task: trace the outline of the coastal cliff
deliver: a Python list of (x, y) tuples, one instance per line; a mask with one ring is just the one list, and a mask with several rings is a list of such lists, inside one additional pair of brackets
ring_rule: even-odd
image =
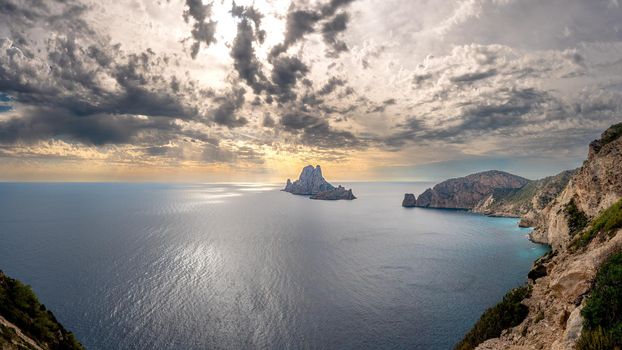
[(519, 225), (525, 227), (535, 227), (541, 218), (540, 212), (563, 191), (576, 170), (568, 170), (556, 175), (537, 180), (530, 180), (505, 172), (493, 170), (469, 175), (465, 177), (446, 180), (425, 191), (417, 199), (414, 194), (406, 193), (402, 203), (403, 207), (418, 207), (464, 209), (490, 216), (517, 217), (521, 218)]
[[(458, 345), (455, 349), (544, 349), (563, 350), (614, 349), (622, 346), (622, 232), (622, 123), (611, 127), (589, 146), (588, 158), (578, 170), (573, 172), (562, 191), (535, 215), (536, 226), (530, 237), (534, 240), (551, 245), (553, 251), (535, 262), (526, 285), (508, 293), (500, 303), (485, 312), (473, 328)], [(557, 183), (562, 183), (567, 174), (560, 174)]]
[(7, 276), (0, 270), (0, 349), (5, 350), (31, 349), (38, 350), (84, 350), (83, 346), (75, 339), (72, 333), (67, 331), (56, 319), (53, 314), (40, 303), (30, 288), (18, 281)]
[(442, 182), (427, 190), (417, 197), (415, 203), (417, 207), (458, 209), (472, 209), (477, 206), (484, 200), (497, 191), (503, 191), (519, 189), (529, 183), (528, 179), (501, 171), (492, 170), (469, 175), (465, 177), (450, 179)]
[(324, 179), (320, 165), (318, 165), (314, 168), (311, 164), (304, 167), (298, 179), (293, 182), (289, 179), (287, 179), (286, 185), (283, 191), (298, 195), (303, 195), (310, 196), (311, 199), (324, 200), (352, 200), (357, 198), (353, 194), (351, 189), (347, 190), (341, 186), (336, 187), (329, 183)]

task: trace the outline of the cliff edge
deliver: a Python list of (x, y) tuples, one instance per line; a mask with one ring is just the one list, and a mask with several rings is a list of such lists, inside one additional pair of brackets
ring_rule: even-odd
[(65, 329), (56, 319), (53, 314), (42, 305), (29, 287), (16, 280), (8, 277), (0, 270), (0, 349), (4, 350), (23, 349), (48, 350), (84, 350), (83, 346), (74, 338), (73, 334)]
[(473, 328), (458, 345), (455, 349), (542, 349), (565, 350), (614, 349), (622, 347), (622, 223), (622, 133), (622, 122), (611, 127), (589, 146), (588, 157), (580, 169), (573, 173), (564, 189), (538, 213), (537, 224), (531, 235), (532, 240), (552, 245), (552, 251), (535, 262), (526, 285), (509, 293), (500, 303), (485, 312)]

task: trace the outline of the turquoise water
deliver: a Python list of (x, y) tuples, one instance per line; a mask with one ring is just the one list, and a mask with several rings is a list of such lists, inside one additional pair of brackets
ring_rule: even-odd
[(434, 349), (447, 349), (460, 339), (486, 308), (497, 302), (508, 289), (524, 282), (532, 261), (546, 252), (547, 248), (527, 241), (528, 229), (518, 228), (516, 219), (486, 217), (462, 211), (401, 208), (403, 192), (421, 193), (430, 183), (349, 183), (358, 199), (354, 201), (315, 201), (285, 193), (272, 185), (234, 184), (163, 185), (159, 184), (22, 184), (0, 183), (0, 269), (31, 285), (40, 298), (89, 349)]

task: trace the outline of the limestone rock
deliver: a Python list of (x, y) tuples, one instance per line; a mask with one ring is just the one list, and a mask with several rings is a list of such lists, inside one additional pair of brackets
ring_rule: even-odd
[(314, 195), (321, 192), (334, 189), (335, 187), (329, 183), (323, 178), (321, 169), (318, 164), (315, 168), (311, 165), (304, 167), (298, 179), (292, 183), (290, 179), (288, 179), (284, 191), (300, 195)]
[(340, 185), (335, 189), (323, 191), (311, 196), (310, 199), (323, 200), (352, 200), (357, 198), (353, 194), (351, 189), (346, 190), (345, 188)]
[(539, 219), (535, 229), (530, 236), (534, 241), (551, 244), (555, 250), (565, 247), (571, 238), (564, 208), (573, 199), (578, 209), (585, 213), (588, 218), (593, 218), (599, 213), (613, 204), (622, 196), (622, 140), (621, 136), (622, 122), (609, 128), (602, 134), (600, 139), (594, 141), (589, 145), (588, 158), (580, 169), (576, 171), (561, 194), (541, 211)]
[(411, 193), (406, 193), (404, 196), (404, 198), (402, 204), (403, 207), (415, 207), (416, 205), (416, 197)]
[(299, 179), (293, 182), (289, 178), (283, 191), (298, 195), (304, 195), (311, 196), (310, 199), (327, 200), (352, 200), (357, 198), (353, 194), (351, 189), (346, 190), (344, 187), (340, 186), (336, 188), (331, 184), (326, 181), (322, 175), (321, 167), (318, 164), (315, 168), (310, 165), (304, 167), (299, 177)]

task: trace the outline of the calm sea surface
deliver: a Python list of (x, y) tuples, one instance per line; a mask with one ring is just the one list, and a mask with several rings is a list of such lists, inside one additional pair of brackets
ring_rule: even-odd
[(315, 201), (285, 193), (270, 185), (234, 184), (165, 185), (159, 184), (22, 184), (0, 183), (0, 269), (32, 286), (40, 298), (88, 349), (450, 349), (471, 326), (485, 309), (498, 301), (507, 290), (524, 282), (532, 261), (548, 250), (527, 240), (529, 230), (517, 228), (517, 219), (491, 218), (460, 211), (401, 208), (403, 192), (421, 193), (429, 184), (417, 183), (348, 183), (359, 199), (352, 201)]

